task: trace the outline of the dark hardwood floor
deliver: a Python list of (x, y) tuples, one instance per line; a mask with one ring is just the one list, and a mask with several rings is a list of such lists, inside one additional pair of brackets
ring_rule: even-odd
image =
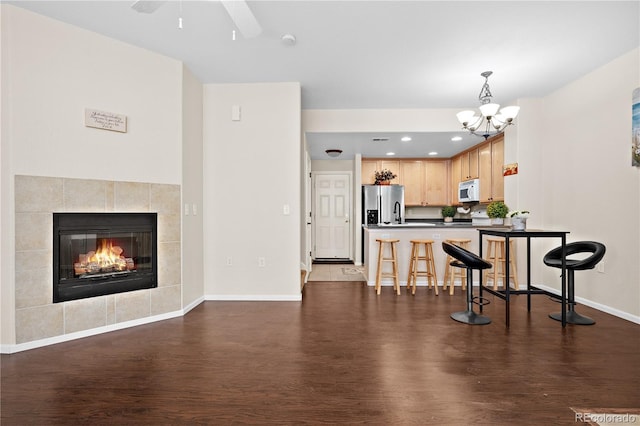
[(581, 305), (577, 310), (596, 319), (596, 326), (562, 326), (546, 316), (560, 306), (543, 296), (534, 296), (532, 313), (527, 314), (525, 296), (514, 297), (510, 330), (504, 327), (504, 305), (497, 299), (484, 310), (494, 321), (488, 326), (470, 326), (450, 320), (449, 313), (465, 308), (459, 288), (453, 297), (419, 288), (416, 295), (395, 296), (387, 286), (379, 297), (369, 288), (358, 282), (311, 282), (305, 285), (303, 302), (205, 302), (183, 317), (1, 357), (1, 425), (48, 425), (59, 424), (124, 425), (331, 424), (418, 425), (525, 424), (529, 425), (576, 424), (573, 407), (600, 407), (624, 409), (640, 407), (640, 326)]

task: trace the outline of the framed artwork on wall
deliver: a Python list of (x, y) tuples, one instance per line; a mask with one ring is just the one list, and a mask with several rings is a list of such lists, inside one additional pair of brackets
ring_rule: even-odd
[(632, 166), (640, 167), (640, 88), (636, 88), (633, 92), (632, 99)]

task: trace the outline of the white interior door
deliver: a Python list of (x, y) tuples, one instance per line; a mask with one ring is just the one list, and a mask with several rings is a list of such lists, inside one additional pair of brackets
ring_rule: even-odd
[(314, 173), (314, 232), (315, 238), (314, 242), (315, 252), (314, 258), (350, 259), (351, 251), (351, 175), (347, 173), (319, 173)]
[(304, 178), (305, 186), (305, 211), (303, 220), (305, 224), (305, 252), (303, 257), (306, 269), (308, 273), (307, 274), (307, 278), (312, 271), (312, 255), (313, 245), (312, 219), (312, 195), (311, 162), (310, 156), (308, 152), (305, 152), (305, 168), (304, 172), (305, 180)]

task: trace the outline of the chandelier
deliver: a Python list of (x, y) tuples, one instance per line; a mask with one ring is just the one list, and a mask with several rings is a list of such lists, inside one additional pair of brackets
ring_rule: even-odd
[(458, 120), (462, 125), (464, 130), (468, 130), (471, 134), (483, 136), (486, 140), (491, 136), (500, 133), (508, 126), (512, 124), (519, 111), (520, 106), (508, 106), (501, 109), (499, 104), (491, 102), (492, 95), (488, 83), (488, 78), (492, 75), (493, 71), (486, 71), (480, 74), (485, 80), (478, 97), (481, 103), (480, 109), (480, 115), (476, 115), (476, 111), (470, 110), (461, 111), (457, 115)]

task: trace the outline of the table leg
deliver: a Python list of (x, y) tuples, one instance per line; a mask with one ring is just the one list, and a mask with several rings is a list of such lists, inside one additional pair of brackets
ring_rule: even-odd
[(530, 313), (531, 310), (531, 275), (530, 246), (530, 239), (528, 236), (526, 240), (527, 246), (527, 308)]
[[(482, 283), (483, 275), (483, 270), (479, 270), (479, 296), (481, 301), (482, 301), (483, 281)], [(482, 258), (483, 235), (482, 232), (481, 234), (480, 232), (479, 239), (479, 257)], [(483, 313), (483, 305), (482, 302), (479, 306), (479, 312)]]
[(562, 288), (561, 293), (562, 318), (562, 327), (566, 327), (566, 279), (567, 281), (566, 275), (567, 271), (566, 266), (566, 235), (563, 235), (561, 244), (562, 248), (562, 275), (561, 284)]
[(509, 281), (510, 273), (509, 269), (510, 259), (510, 251), (509, 249), (510, 245), (508, 236), (505, 236), (505, 267), (503, 280), (503, 284), (505, 288), (505, 323), (508, 328), (510, 324), (510, 288)]

